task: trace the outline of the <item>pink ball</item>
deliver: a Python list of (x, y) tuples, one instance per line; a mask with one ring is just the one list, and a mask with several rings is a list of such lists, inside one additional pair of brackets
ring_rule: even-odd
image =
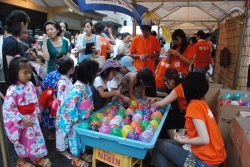
[(114, 115), (115, 116), (116, 115), (116, 111), (112, 109), (113, 110), (111, 110), (107, 113)]
[(117, 111), (118, 110), (117, 106), (111, 106), (111, 108), (112, 110)]
[(154, 112), (157, 110), (155, 107), (151, 107), (149, 110), (153, 113)]
[(133, 111), (129, 111), (125, 114), (128, 115), (133, 115), (131, 116), (135, 115)]
[(109, 125), (106, 125), (104, 124), (100, 127), (99, 132), (103, 133), (108, 134), (110, 133), (110, 129), (111, 129)]
[(141, 122), (142, 120), (142, 116), (138, 114), (135, 114), (132, 119), (132, 121), (134, 121)]

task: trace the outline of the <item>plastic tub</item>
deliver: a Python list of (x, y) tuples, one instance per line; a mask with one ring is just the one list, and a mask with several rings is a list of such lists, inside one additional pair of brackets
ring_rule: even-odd
[[(110, 135), (85, 129), (79, 128), (79, 125), (84, 122), (88, 122), (88, 119), (83, 121), (83, 122), (76, 124), (73, 128), (80, 136), (85, 145), (104, 150), (119, 154), (124, 154), (122, 155), (130, 156), (135, 158), (144, 159), (148, 150), (154, 148), (154, 146), (167, 116), (169, 109), (171, 105), (169, 104), (155, 133), (150, 143), (147, 143), (139, 141)], [(111, 106), (113, 104), (108, 104), (108, 105), (104, 107), (96, 112), (95, 113), (104, 111), (104, 109)]]

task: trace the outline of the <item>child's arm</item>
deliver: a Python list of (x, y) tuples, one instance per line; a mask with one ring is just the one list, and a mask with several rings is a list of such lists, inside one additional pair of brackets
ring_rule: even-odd
[(119, 96), (120, 95), (120, 91), (118, 90), (117, 90), (110, 92), (105, 92), (103, 88), (103, 86), (98, 86), (97, 89), (99, 93), (102, 98), (106, 98), (114, 96)]
[(139, 104), (139, 102), (135, 96), (133, 95), (134, 87), (134, 86), (136, 75), (131, 75), (130, 77), (129, 90), (128, 89), (129, 97), (134, 100), (136, 100)]
[(5, 97), (4, 96), (0, 91), (0, 97), (4, 100)]
[(175, 90), (172, 90), (170, 94), (160, 101), (156, 102), (152, 104), (151, 103), (151, 107), (153, 107), (158, 108), (166, 105), (172, 102), (178, 98), (178, 96)]
[(182, 139), (179, 133), (176, 134), (174, 139), (180, 143), (183, 144), (200, 145), (205, 145), (209, 143), (210, 139), (209, 135), (208, 134), (206, 126), (203, 120), (195, 119), (193, 118), (192, 120), (198, 133), (198, 136), (194, 138), (190, 139)]

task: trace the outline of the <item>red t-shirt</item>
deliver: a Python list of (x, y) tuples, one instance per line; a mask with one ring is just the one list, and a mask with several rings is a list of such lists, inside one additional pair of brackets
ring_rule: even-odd
[(101, 49), (100, 56), (104, 56), (105, 58), (106, 61), (106, 57), (107, 49), (111, 49), (111, 45), (107, 39), (101, 35), (100, 36), (100, 41)]
[(209, 63), (210, 55), (210, 49), (211, 49), (210, 45), (207, 41), (203, 40), (199, 40), (198, 42), (194, 44), (193, 49), (194, 47), (194, 54), (196, 54), (196, 60), (194, 62), (194, 68), (204, 68), (208, 67), (208, 66), (210, 62)]
[[(147, 38), (143, 38), (142, 34), (138, 36), (136, 36), (132, 41), (132, 43), (130, 47), (129, 52), (132, 54), (140, 55), (145, 54), (153, 54), (156, 52), (160, 52), (161, 50), (161, 48), (159, 42), (157, 38), (151, 35)], [(155, 58), (150, 58), (146, 60), (143, 63), (139, 58), (135, 58), (134, 60), (134, 64), (137, 69), (138, 70), (142, 70), (143, 67), (146, 67), (150, 68), (154, 75), (155, 67)]]
[(221, 135), (218, 127), (212, 112), (209, 107), (204, 100), (192, 100), (188, 106), (187, 108), (186, 115), (185, 114), (186, 120), (185, 124), (187, 132), (187, 133), (190, 139), (194, 138), (198, 136), (198, 133), (192, 120), (193, 119), (198, 119), (204, 121), (210, 140), (209, 139), (209, 144), (201, 145), (191, 145), (191, 147), (192, 153), (205, 163), (209, 165), (217, 165), (225, 161), (226, 156), (226, 152), (224, 146), (224, 142)]

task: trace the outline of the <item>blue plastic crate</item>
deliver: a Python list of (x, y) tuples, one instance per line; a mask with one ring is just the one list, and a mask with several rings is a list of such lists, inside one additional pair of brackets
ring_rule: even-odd
[[(73, 128), (81, 137), (81, 138), (85, 145), (104, 150), (119, 154), (141, 159), (144, 159), (148, 150), (154, 148), (154, 146), (167, 116), (171, 105), (169, 104), (155, 133), (150, 143), (143, 142), (115, 136), (110, 135), (85, 129), (79, 128), (80, 127), (78, 126), (84, 122), (88, 122), (88, 119), (80, 123), (76, 124)], [(108, 104), (108, 105), (104, 107), (96, 112), (95, 113), (104, 111), (105, 109), (106, 108), (111, 106), (113, 104)]]

